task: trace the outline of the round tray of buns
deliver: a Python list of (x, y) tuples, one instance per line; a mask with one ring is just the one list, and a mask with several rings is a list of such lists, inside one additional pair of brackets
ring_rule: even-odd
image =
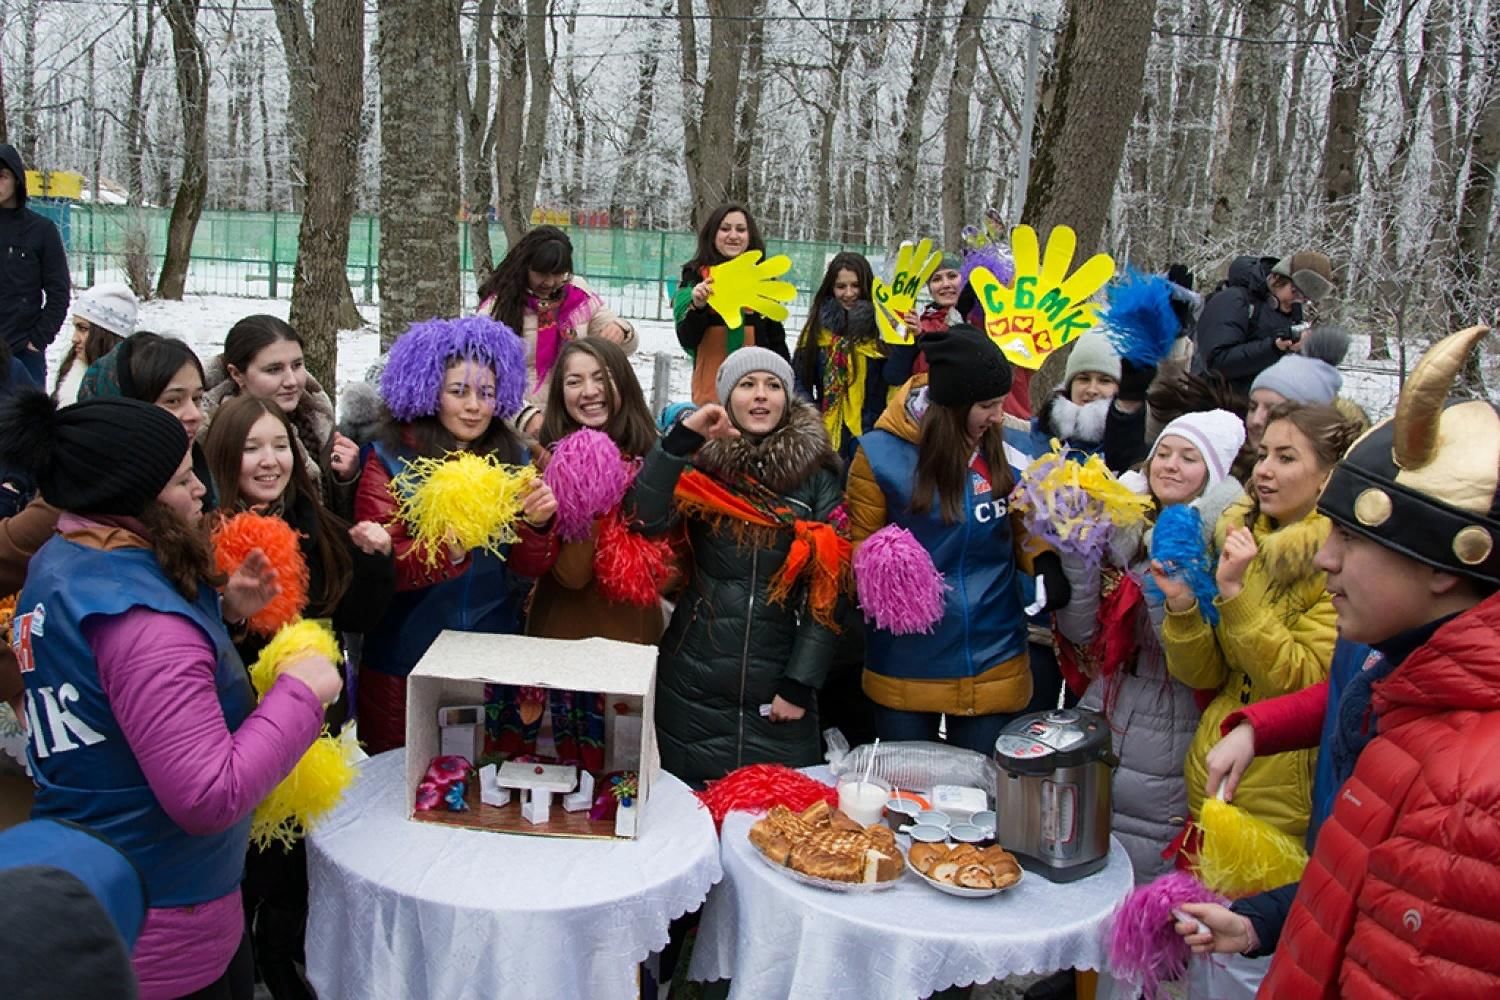
[(751, 826), (747, 836), (757, 855), (776, 871), (796, 882), (836, 892), (853, 893), (881, 891), (896, 885), (906, 867), (892, 831), (879, 823), (864, 827), (822, 801), (798, 815), (783, 806), (774, 806), (767, 815)]
[(997, 845), (981, 849), (969, 844), (914, 843), (906, 854), (906, 863), (918, 877), (937, 890), (963, 898), (985, 898), (996, 895), (1019, 883), (1023, 873), (1014, 856)]

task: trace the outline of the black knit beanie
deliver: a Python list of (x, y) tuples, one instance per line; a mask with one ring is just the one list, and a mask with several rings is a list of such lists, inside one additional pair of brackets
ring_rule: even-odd
[(927, 334), (918, 341), (929, 364), (928, 397), (933, 403), (956, 408), (967, 407), (979, 402), (1003, 396), (1010, 391), (1012, 376), (1010, 365), (997, 345), (983, 332), (967, 324), (950, 326), (947, 331)]
[(0, 405), (0, 458), (32, 473), (43, 497), (52, 505), (74, 512), (138, 517), (172, 479), (187, 452), (190, 439), (177, 417), (152, 404), (128, 398), (98, 398), (61, 408), (43, 392), (25, 392)]

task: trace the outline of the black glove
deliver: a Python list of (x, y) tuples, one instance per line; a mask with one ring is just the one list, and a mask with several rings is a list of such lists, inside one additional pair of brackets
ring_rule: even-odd
[(1041, 613), (1053, 613), (1067, 606), (1071, 599), (1071, 586), (1064, 572), (1059, 556), (1054, 552), (1049, 551), (1038, 555), (1033, 562), (1037, 575), (1044, 584), (1046, 600)]
[(1139, 366), (1128, 360), (1121, 359), (1121, 373), (1117, 398), (1123, 401), (1134, 402), (1144, 402), (1149, 387), (1156, 374), (1156, 368), (1152, 366)]

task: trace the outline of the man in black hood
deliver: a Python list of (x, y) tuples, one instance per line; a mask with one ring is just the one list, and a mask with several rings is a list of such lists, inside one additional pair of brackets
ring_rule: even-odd
[(26, 207), (27, 195), (24, 163), (15, 147), (0, 142), (0, 333), (39, 387), (45, 385), (45, 348), (54, 340), (65, 319), (70, 303), (70, 276), (63, 244), (57, 229), (50, 220)]
[(1301, 251), (1278, 258), (1240, 256), (1231, 263), (1225, 282), (1206, 302), (1197, 323), (1197, 348), (1193, 364), (1193, 374), (1220, 373), (1238, 392), (1247, 395), (1255, 377), (1287, 353), (1298, 349), (1304, 305), (1333, 295), (1334, 287), (1329, 257), (1315, 251)]

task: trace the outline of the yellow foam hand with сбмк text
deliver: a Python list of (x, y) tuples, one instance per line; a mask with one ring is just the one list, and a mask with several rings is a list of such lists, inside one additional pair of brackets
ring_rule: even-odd
[(941, 252), (934, 249), (931, 240), (924, 238), (917, 244), (905, 240), (900, 246), (894, 273), (889, 285), (877, 276), (872, 281), (872, 297), (882, 339), (890, 343), (904, 345), (914, 343), (914, 332), (907, 329), (904, 317), (914, 308), (919, 291), (937, 269), (941, 261)]
[(1095, 254), (1069, 274), (1077, 239), (1071, 227), (1057, 226), (1050, 232), (1044, 256), (1039, 251), (1036, 231), (1025, 224), (1012, 229), (1011, 246), (1016, 275), (1013, 285), (1007, 288), (988, 268), (976, 267), (969, 279), (984, 313), (986, 331), (1013, 364), (1035, 371), (1049, 354), (1075, 339), (1098, 323), (1098, 304), (1088, 300), (1112, 279), (1115, 264), (1109, 254)]
[(743, 312), (747, 310), (758, 313), (776, 321), (784, 321), (788, 315), (786, 304), (795, 298), (797, 288), (789, 282), (777, 280), (791, 269), (792, 262), (788, 256), (780, 255), (763, 260), (759, 250), (749, 250), (734, 258), (709, 268), (708, 279), (712, 284), (712, 290), (707, 299), (707, 305), (723, 319), (728, 329), (739, 329), (743, 324)]

